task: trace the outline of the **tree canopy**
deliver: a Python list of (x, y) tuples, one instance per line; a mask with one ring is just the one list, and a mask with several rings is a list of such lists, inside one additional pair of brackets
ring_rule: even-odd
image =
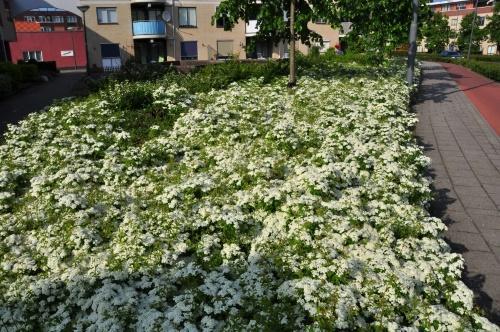
[(479, 20), (478, 16), (474, 19), (476, 15), (475, 13), (471, 13), (462, 18), (461, 25), (460, 30), (459, 30), (457, 43), (461, 52), (467, 52), (469, 47), (471, 33), (474, 21), (474, 30), (472, 35), (471, 52), (474, 53), (480, 53), (480, 48), (481, 42), (485, 40), (486, 36), (486, 29), (481, 29), (478, 25)]
[(447, 17), (440, 13), (434, 13), (430, 19), (425, 22), (422, 26), (422, 36), (425, 37), (425, 43), (428, 50), (433, 53), (438, 53), (444, 50), (448, 44), (451, 37), (453, 37), (454, 33), (449, 26)]
[(250, 20), (256, 20), (259, 28), (257, 35), (260, 39), (270, 40), (276, 43), (282, 40), (289, 40), (293, 37), (294, 40), (298, 40), (307, 45), (311, 45), (312, 42), (321, 42), (322, 40), (320, 35), (310, 29), (308, 24), (321, 19), (337, 26), (340, 22), (335, 14), (337, 12), (336, 7), (333, 1), (325, 0), (295, 0), (295, 22), (294, 26), (295, 36), (291, 36), (288, 17), (290, 5), (290, 0), (268, 0), (260, 2), (253, 0), (223, 0), (218, 7), (216, 13), (212, 19), (214, 21), (220, 17), (225, 17), (226, 28), (232, 28), (241, 19), (247, 22)]
[[(387, 53), (391, 52), (395, 48), (408, 42), (408, 36), (412, 15), (412, 1), (390, 0), (374, 0), (366, 1), (338, 0), (334, 2), (338, 9), (340, 16), (346, 20), (353, 22), (352, 38), (365, 45), (365, 51), (373, 51)], [(427, 4), (428, 0), (421, 0), (419, 11), (419, 22), (425, 21), (430, 17), (431, 13)]]
[(500, 1), (495, 4), (493, 16), (490, 17), (490, 20), (486, 28), (486, 30), (489, 35), (489, 40), (497, 45), (497, 53), (500, 52)]
[[(309, 28), (308, 23), (322, 19), (335, 28), (339, 28), (342, 21), (349, 21), (353, 23), (353, 35), (362, 36), (367, 45), (367, 51), (376, 51), (381, 52), (393, 50), (396, 46), (407, 43), (412, 14), (412, 1), (390, 0), (368, 0), (364, 1), (342, 0), (295, 0), (295, 34), (294, 38), (309, 46), (314, 41), (321, 42), (321, 36)], [(291, 0), (267, 0), (263, 1), (251, 0), (223, 0), (220, 4), (213, 20), (223, 16), (228, 28), (232, 27), (241, 19), (245, 21), (256, 19), (259, 27), (258, 37), (276, 42), (290, 39), (289, 21), (283, 19), (283, 12), (288, 13)], [(430, 11), (427, 5), (428, 0), (420, 0), (420, 12), (421, 20), (426, 20), (430, 15)]]

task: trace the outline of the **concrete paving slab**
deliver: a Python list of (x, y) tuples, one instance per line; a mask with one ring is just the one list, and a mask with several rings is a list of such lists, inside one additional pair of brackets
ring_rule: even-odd
[(441, 218), (448, 226), (445, 238), (453, 250), (464, 255), (466, 269), (463, 276), (464, 282), (474, 290), (476, 304), (482, 308), (490, 319), (500, 325), (500, 171), (500, 138), (441, 65), (434, 63), (425, 63), (421, 89), (414, 108), (420, 118), (426, 119), (418, 124), (415, 133), (422, 145), (426, 147), (424, 153), (433, 160), (429, 172), (434, 180), (433, 187), (435, 198), (430, 210), (433, 215)]

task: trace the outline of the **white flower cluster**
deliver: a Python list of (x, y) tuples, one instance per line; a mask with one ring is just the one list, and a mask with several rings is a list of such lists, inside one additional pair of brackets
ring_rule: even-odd
[[(11, 127), (0, 150), (0, 331), (155, 331), (326, 330), (454, 331), (483, 330), (498, 331), (497, 327), (474, 312), (471, 292), (460, 280), (463, 262), (439, 236), (446, 227), (440, 220), (430, 217), (425, 207), (432, 195), (423, 173), (429, 162), (415, 142), (410, 130), (417, 120), (408, 108), (410, 90), (403, 84), (401, 67), (391, 64), (383, 70), (354, 72), (352, 79), (341, 76), (302, 77), (292, 93), (287, 92), (284, 78), (268, 85), (256, 80), (230, 85), (228, 89), (190, 96), (180, 86), (157, 86), (151, 95), (152, 113), (119, 109), (127, 89), (118, 87), (108, 99), (96, 95), (83, 101), (69, 101)], [(164, 125), (165, 111), (175, 110), (176, 119), (171, 127)]]

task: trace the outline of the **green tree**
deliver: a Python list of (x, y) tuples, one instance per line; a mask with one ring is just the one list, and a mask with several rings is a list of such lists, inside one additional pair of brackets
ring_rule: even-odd
[[(366, 1), (338, 0), (334, 2), (339, 8), (340, 16), (346, 20), (353, 22), (352, 30), (350, 38), (357, 46), (364, 45), (365, 51), (386, 54), (392, 52), (395, 48), (408, 43), (408, 37), (412, 15), (412, 2), (407, 0), (403, 1), (399, 0), (374, 0)], [(419, 19), (420, 25), (430, 17), (431, 12), (427, 4), (428, 0), (420, 0)]]
[(453, 32), (449, 26), (447, 17), (440, 13), (434, 13), (430, 19), (423, 24), (422, 29), (422, 36), (425, 37), (425, 43), (428, 50), (432, 53), (438, 53), (444, 50), (453, 36)]
[(473, 35), (472, 33), (471, 53), (480, 53), (480, 48), (481, 42), (486, 39), (486, 29), (481, 29), (478, 24), (479, 22), (479, 15), (474, 20), (475, 14), (474, 12), (463, 17), (458, 35), (457, 43), (459, 48), (462, 53), (467, 52), (469, 48), (470, 38), (473, 25), (474, 23)]
[(323, 43), (320, 35), (308, 28), (308, 23), (320, 19), (327, 20), (330, 24), (337, 25), (340, 23), (336, 19), (334, 2), (330, 0), (267, 0), (259, 2), (256, 0), (223, 0), (220, 4), (212, 20), (212, 24), (220, 17), (225, 17), (226, 28), (232, 28), (241, 19), (247, 22), (252, 19), (257, 20), (258, 29), (257, 38), (277, 43), (281, 41), (290, 41), (290, 76), (289, 85), (294, 86), (296, 79), (294, 74), (295, 70), (295, 41), (299, 40), (306, 45), (310, 45), (315, 42)]
[[(397, 0), (366, 0), (362, 1), (344, 0), (266, 0), (262, 1), (254, 0), (223, 0), (220, 4), (212, 19), (212, 23), (223, 17), (227, 29), (232, 28), (240, 20), (248, 21), (256, 18), (259, 29), (256, 38), (277, 43), (281, 41), (290, 41), (290, 86), (295, 83), (294, 74), (294, 44), (297, 39), (307, 45), (317, 42), (322, 43), (321, 36), (309, 28), (308, 24), (319, 19), (325, 20), (333, 27), (339, 28), (342, 21), (349, 21), (353, 23), (352, 35), (359, 36), (358, 41), (364, 44), (367, 51), (374, 52), (382, 55), (390, 52), (397, 46), (407, 43), (412, 14), (412, 2)], [(421, 0), (420, 14), (423, 18), (429, 15), (430, 11), (427, 5), (427, 0)], [(284, 15), (290, 18), (284, 20)]]
[(496, 2), (494, 9), (493, 16), (490, 17), (490, 20), (486, 28), (486, 30), (489, 36), (489, 40), (497, 45), (497, 53), (500, 53), (500, 2)]

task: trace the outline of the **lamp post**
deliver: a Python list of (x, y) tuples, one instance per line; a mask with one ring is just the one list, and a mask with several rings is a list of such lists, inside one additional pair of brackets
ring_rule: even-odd
[(411, 14), (413, 15), (410, 29), (409, 40), (408, 58), (407, 65), (407, 82), (409, 86), (412, 86), (414, 78), (415, 58), (416, 60), (417, 42), (418, 18), (419, 0), (412, 0), (413, 13)]
[(289, 75), (288, 88), (291, 88), (295, 86), (297, 81), (296, 72), (296, 52), (295, 47), (296, 49), (295, 36), (295, 0), (291, 0), (290, 5), (290, 16), (289, 20), (290, 26), (290, 30), (289, 63), (290, 71)]
[(473, 34), (475, 23), (478, 13), (478, 0), (476, 0), (475, 5), (475, 11), (472, 23), (468, 49), (467, 60), (470, 60), (471, 48), (472, 44)]
[(75, 28), (73, 27), (68, 27), (67, 30), (71, 32), (72, 48), (73, 52), (74, 64), (74, 69), (77, 70), (77, 64), (76, 51), (74, 41), (74, 32)]
[(78, 6), (77, 8), (82, 12), (83, 16), (84, 36), (85, 45), (86, 61), (86, 71), (87, 75), (89, 74), (90, 70), (89, 58), (88, 53), (87, 32), (86, 25), (86, 14), (85, 16), (86, 11), (90, 8), (88, 5), (84, 5), (82, 6)]

